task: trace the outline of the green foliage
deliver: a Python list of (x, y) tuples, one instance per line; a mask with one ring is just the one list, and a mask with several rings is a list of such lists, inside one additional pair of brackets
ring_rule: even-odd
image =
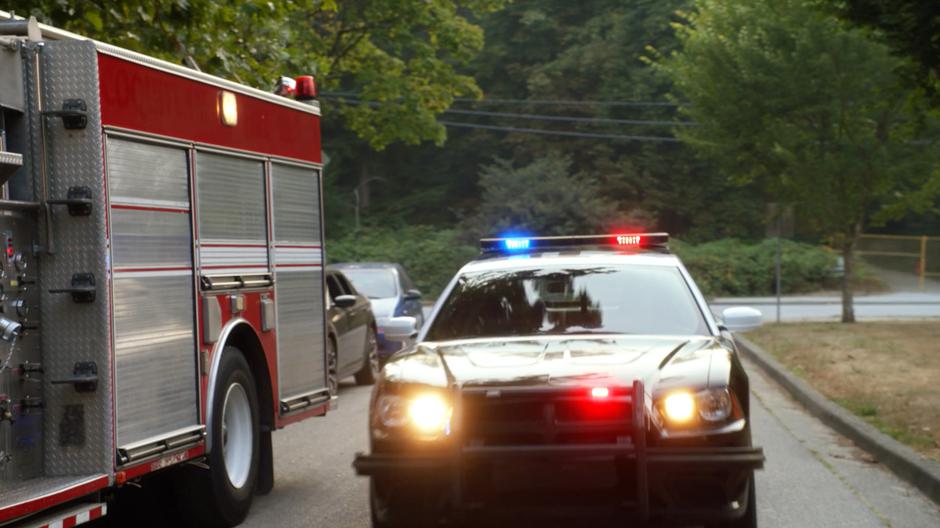
[[(700, 240), (722, 237), (752, 237), (761, 235), (764, 208), (759, 187), (742, 187), (697, 155), (688, 145), (672, 142), (617, 141), (450, 128), (445, 150), (426, 145), (416, 149), (394, 144), (382, 152), (369, 152), (364, 145), (350, 149), (350, 142), (327, 129), (324, 136), (329, 150), (345, 160), (336, 184), (350, 190), (369, 176), (382, 175), (389, 183), (373, 183), (369, 216), (408, 224), (430, 223), (447, 227), (466, 217), (475, 218), (477, 209), (488, 205), (479, 179), (495, 158), (506, 160), (514, 167), (525, 167), (549, 155), (569, 159), (575, 173), (599, 186), (602, 200), (616, 205), (616, 217), (639, 218), (664, 230)], [(677, 9), (686, 8), (693, 0), (587, 0), (582, 2), (542, 0), (511, 3), (505, 8), (474, 19), (486, 33), (486, 45), (469, 67), (488, 99), (509, 99), (523, 102), (479, 104), (459, 100), (453, 108), (523, 114), (661, 121), (666, 125), (589, 124), (530, 120), (522, 117), (488, 117), (444, 113), (447, 120), (488, 125), (539, 128), (549, 130), (672, 137), (670, 122), (677, 116), (674, 107), (536, 103), (545, 100), (665, 101), (672, 84), (641, 60), (648, 45), (667, 53), (679, 47), (670, 25)]]
[(610, 226), (615, 226), (623, 216), (616, 203), (605, 196), (599, 182), (584, 174), (574, 173), (569, 157), (551, 153), (523, 167), (517, 168), (509, 161), (500, 159), (483, 168), (479, 184), (482, 190), (482, 201), (477, 214), (469, 223), (469, 231), (478, 235), (493, 234), (510, 231), (535, 233), (545, 236), (596, 232)]
[(478, 254), (478, 247), (461, 242), (456, 231), (439, 229), (429, 226), (415, 226), (399, 228), (375, 228), (365, 229), (358, 233), (354, 232), (338, 238), (328, 239), (326, 250), (330, 263), (349, 262), (396, 262), (402, 264), (427, 301), (435, 299), (453, 276), (462, 266)]
[(937, 37), (940, 32), (940, 4), (935, 0), (840, 0), (835, 3), (840, 14), (853, 22), (876, 29), (888, 44), (898, 52), (915, 60), (920, 67), (917, 82), (932, 93), (935, 105), (940, 103), (940, 95), (937, 91), (940, 74), (940, 41)]
[(821, 233), (831, 236), (842, 246), (851, 243), (873, 209), (875, 221), (901, 216), (910, 207), (924, 207), (936, 193), (936, 173), (930, 169), (934, 150), (914, 141), (919, 130), (905, 106), (912, 96), (895, 73), (905, 64), (892, 56), (886, 47), (819, 9), (816, 0), (699, 0), (697, 7), (676, 30), (684, 48), (660, 64), (673, 81), (685, 104), (682, 112), (700, 125), (680, 131), (680, 137), (743, 181), (763, 183), (779, 200), (797, 202)]
[(205, 71), (268, 90), (278, 75), (316, 73), (320, 88), (359, 91), (364, 97), (383, 103), (376, 106), (323, 106), (326, 115), (336, 110), (347, 127), (376, 150), (398, 141), (415, 144), (427, 139), (441, 144), (445, 136), (444, 128), (436, 122), (436, 115), (450, 106), (456, 96), (479, 97), (480, 91), (472, 77), (458, 71), (458, 66), (472, 59), (483, 46), (482, 30), (467, 18), (499, 8), (504, 0), (302, 0), (284, 3), (265, 0), (128, 0), (120, 2), (100, 2), (88, 0), (20, 0), (15, 7), (20, 13), (29, 12), (46, 22), (103, 41), (179, 63), (195, 64)]
[[(773, 294), (775, 290), (775, 262), (776, 242), (773, 238), (750, 244), (734, 239), (723, 239), (717, 241), (695, 245), (672, 242), (671, 247), (681, 259), (704, 294), (708, 296), (748, 296)], [(781, 293), (798, 293), (816, 291), (831, 286), (834, 281), (833, 275), (837, 260), (833, 252), (820, 246), (783, 240), (781, 244)]]

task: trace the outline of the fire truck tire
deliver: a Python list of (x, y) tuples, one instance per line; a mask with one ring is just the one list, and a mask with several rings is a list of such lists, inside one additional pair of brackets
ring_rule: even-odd
[(334, 396), (338, 394), (339, 379), (338, 374), (338, 356), (336, 344), (333, 336), (331, 334), (327, 340), (327, 372), (328, 388), (331, 396)]
[(754, 475), (752, 471), (748, 481), (748, 491), (747, 508), (742, 517), (734, 521), (725, 523), (712, 525), (706, 528), (757, 528), (758, 525), (757, 520), (756, 495)]
[(372, 528), (430, 528), (438, 525), (438, 517), (429, 505), (436, 503), (433, 499), (429, 501), (428, 489), (419, 490), (374, 478), (370, 478), (370, 484), (369, 493)]
[(360, 370), (355, 373), (355, 380), (358, 385), (368, 385), (373, 384), (378, 376), (380, 368), (380, 360), (378, 354), (378, 343), (375, 329), (370, 326), (367, 332), (364, 354), (364, 362)]
[(210, 430), (213, 440), (212, 449), (208, 456), (208, 470), (200, 469), (184, 481), (191, 492), (185, 501), (192, 514), (195, 527), (230, 527), (238, 525), (245, 519), (251, 506), (258, 478), (260, 454), (259, 409), (254, 377), (244, 356), (237, 347), (226, 346), (220, 361), (213, 399), (212, 420)]

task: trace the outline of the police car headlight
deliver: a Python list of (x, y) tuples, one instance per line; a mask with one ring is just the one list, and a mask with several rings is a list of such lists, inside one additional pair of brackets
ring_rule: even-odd
[(695, 416), (695, 399), (691, 393), (683, 391), (679, 391), (669, 394), (663, 401), (662, 410), (666, 418), (672, 423), (681, 424), (689, 422)]
[(718, 389), (709, 389), (694, 393), (687, 390), (680, 390), (669, 393), (659, 401), (658, 409), (668, 424), (676, 426), (685, 426), (697, 422), (696, 418), (708, 423), (714, 423), (726, 421), (735, 413), (731, 395), (725, 387)]
[(709, 422), (720, 422), (728, 419), (732, 412), (732, 404), (730, 395), (726, 389), (714, 389), (701, 392), (697, 394), (698, 412), (702, 419)]
[(382, 424), (388, 428), (409, 428), (422, 437), (433, 438), (450, 433), (450, 425), (452, 414), (452, 406), (444, 397), (438, 394), (429, 392), (407, 397), (389, 395), (380, 397), (377, 403), (377, 413)]

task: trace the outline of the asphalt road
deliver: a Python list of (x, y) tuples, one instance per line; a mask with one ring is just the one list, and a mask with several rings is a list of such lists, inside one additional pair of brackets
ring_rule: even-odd
[[(766, 468), (757, 477), (759, 520), (762, 528), (852, 527), (937, 528), (940, 524), (940, 509), (843, 438), (809, 415), (754, 366), (750, 366), (753, 393), (752, 415), (756, 444), (764, 447), (767, 458)], [(271, 495), (257, 498), (252, 511), (244, 526), (251, 528), (284, 527), (360, 528), (369, 526), (366, 479), (356, 477), (350, 465), (355, 453), (367, 448), (366, 414), (370, 388), (346, 384), (341, 389), (339, 409), (326, 417), (299, 423), (275, 434), (276, 488)]]
[[(858, 320), (884, 320), (940, 317), (940, 293), (932, 292), (895, 292), (883, 294), (855, 296), (854, 308)], [(834, 296), (784, 296), (781, 301), (781, 321), (839, 321), (841, 316), (841, 298)], [(761, 311), (765, 322), (773, 322), (776, 318), (776, 297), (726, 297), (713, 299), (709, 304), (714, 314), (720, 314), (723, 309), (733, 306), (750, 306)]]

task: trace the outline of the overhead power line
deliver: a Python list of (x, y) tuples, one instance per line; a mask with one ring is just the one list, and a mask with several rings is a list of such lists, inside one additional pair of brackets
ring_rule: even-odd
[[(695, 122), (685, 121), (655, 120), (644, 120), (609, 118), (566, 116), (509, 112), (502, 112), (456, 109), (443, 110), (443, 114), (453, 114), (535, 120), (581, 123), (588, 124), (615, 124), (657, 126), (694, 126)], [(362, 104), (370, 106), (378, 106), (382, 103), (372, 101), (367, 101), (351, 97), (335, 97), (346, 103), (355, 105)], [(330, 98), (332, 96), (324, 96)]]
[(643, 120), (608, 118), (561, 116), (538, 114), (531, 114), (508, 112), (501, 112), (466, 110), (459, 109), (449, 109), (442, 112), (446, 114), (455, 114), (515, 118), (534, 120), (555, 121), (584, 123), (595, 124), (616, 124), (639, 125), (662, 126), (694, 126), (695, 122), (683, 121), (653, 120)]
[(663, 142), (678, 142), (679, 140), (673, 137), (659, 136), (620, 135), (570, 131), (561, 131), (541, 129), (490, 125), (446, 121), (440, 120), (439, 123), (449, 127), (454, 127), (480, 129), (521, 133), (560, 136), (615, 140), (632, 141)]
[[(484, 105), (488, 104), (499, 105), (507, 104), (526, 105), (548, 105), (571, 106), (601, 106), (624, 107), (678, 107), (680, 103), (668, 101), (639, 101), (595, 100), (543, 100), (490, 98), (478, 99), (463, 97), (455, 97), (454, 101)], [(349, 97), (358, 98), (359, 94), (352, 92), (320, 92), (322, 97)]]

